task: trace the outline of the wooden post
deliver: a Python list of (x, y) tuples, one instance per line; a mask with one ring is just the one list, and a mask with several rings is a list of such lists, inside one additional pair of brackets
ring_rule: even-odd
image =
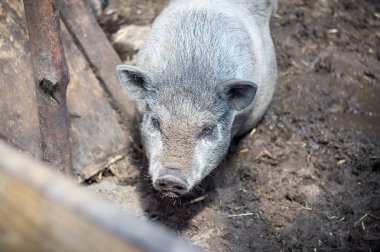
[(69, 124), (68, 113), (66, 103), (66, 91), (69, 80), (68, 66), (67, 66), (60, 38), (60, 18), (58, 9), (55, 0), (24, 0), (24, 6), (32, 55), (31, 61), (34, 69), (34, 79), (40, 126), (40, 131), (42, 143), (43, 159), (70, 176), (73, 172), (72, 168), (71, 149), (69, 135)]

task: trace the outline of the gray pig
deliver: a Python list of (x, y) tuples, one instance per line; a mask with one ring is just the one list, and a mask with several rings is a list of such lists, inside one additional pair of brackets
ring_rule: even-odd
[(151, 33), (137, 57), (137, 66), (119, 65), (117, 71), (121, 84), (134, 100), (141, 115), (141, 135), (149, 162), (149, 171), (154, 187), (168, 197), (176, 197), (189, 193), (193, 187), (218, 166), (228, 150), (232, 138), (243, 135), (254, 127), (262, 117), (272, 98), (276, 80), (277, 70), (275, 54), (269, 28), (270, 18), (276, 7), (276, 0), (174, 0), (157, 18), (152, 27)]

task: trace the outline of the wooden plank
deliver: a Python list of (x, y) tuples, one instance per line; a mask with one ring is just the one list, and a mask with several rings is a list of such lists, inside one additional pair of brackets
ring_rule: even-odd
[(114, 103), (121, 115), (123, 121), (128, 125), (133, 121), (135, 112), (134, 104), (127, 93), (122, 88), (117, 78), (116, 71), (116, 66), (122, 63), (119, 57), (105, 35), (103, 31), (98, 24), (95, 17), (91, 11), (91, 7), (87, 5), (87, 1), (69, 0), (59, 0), (60, 12), (63, 20), (70, 33), (76, 40), (82, 51), (103, 85), (113, 99)]
[(99, 161), (98, 162), (94, 162), (88, 166), (83, 170), (83, 176), (77, 179), (77, 182), (80, 183), (84, 181), (84, 179), (89, 178), (100, 171), (104, 170), (104, 168), (107, 168), (126, 157), (128, 152), (128, 150), (127, 149), (123, 149), (118, 152), (106, 157)]
[(153, 223), (141, 221), (126, 213), (117, 210), (88, 192), (80, 188), (71, 181), (61, 176), (50, 169), (12, 149), (0, 141), (0, 215), (2, 219), (0, 223), (0, 251), (89, 251), (93, 252), (102, 251), (153, 251), (157, 252), (184, 251), (194, 251), (194, 249), (176, 238), (164, 228)]

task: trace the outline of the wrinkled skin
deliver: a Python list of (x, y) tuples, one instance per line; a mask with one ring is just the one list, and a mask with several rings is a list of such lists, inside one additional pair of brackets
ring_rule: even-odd
[(275, 7), (275, 1), (260, 0), (256, 1), (200, 0), (177, 0), (172, 2), (155, 21), (151, 34), (137, 58), (137, 67), (122, 65), (117, 68), (120, 81), (123, 86), (136, 102), (138, 110), (142, 115), (141, 132), (146, 153), (149, 159), (149, 170), (154, 187), (162, 192), (164, 196), (176, 197), (187, 193), (219, 164), (227, 152), (231, 139), (248, 131), (260, 120), (272, 98), (276, 77), (276, 61), (269, 29), (269, 18)]

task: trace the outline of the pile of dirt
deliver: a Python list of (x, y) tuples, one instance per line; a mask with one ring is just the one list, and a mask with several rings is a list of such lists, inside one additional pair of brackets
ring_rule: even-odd
[[(279, 79), (274, 99), (264, 119), (249, 135), (232, 145), (230, 153), (223, 164), (203, 182), (196, 194), (174, 202), (163, 200), (152, 188), (149, 180), (145, 175), (146, 161), (140, 151), (132, 151), (127, 159), (109, 168), (118, 175), (93, 184), (89, 188), (117, 203), (123, 208), (129, 208), (139, 215), (153, 219), (177, 231), (184, 239), (209, 251), (373, 251), (380, 250), (380, 55), (380, 3), (376, 0), (317, 1), (299, 0), (279, 1), (279, 8), (272, 21), (272, 31), (279, 64)], [(168, 1), (129, 1), (111, 0), (99, 22), (110, 38), (123, 26), (149, 24)]]

